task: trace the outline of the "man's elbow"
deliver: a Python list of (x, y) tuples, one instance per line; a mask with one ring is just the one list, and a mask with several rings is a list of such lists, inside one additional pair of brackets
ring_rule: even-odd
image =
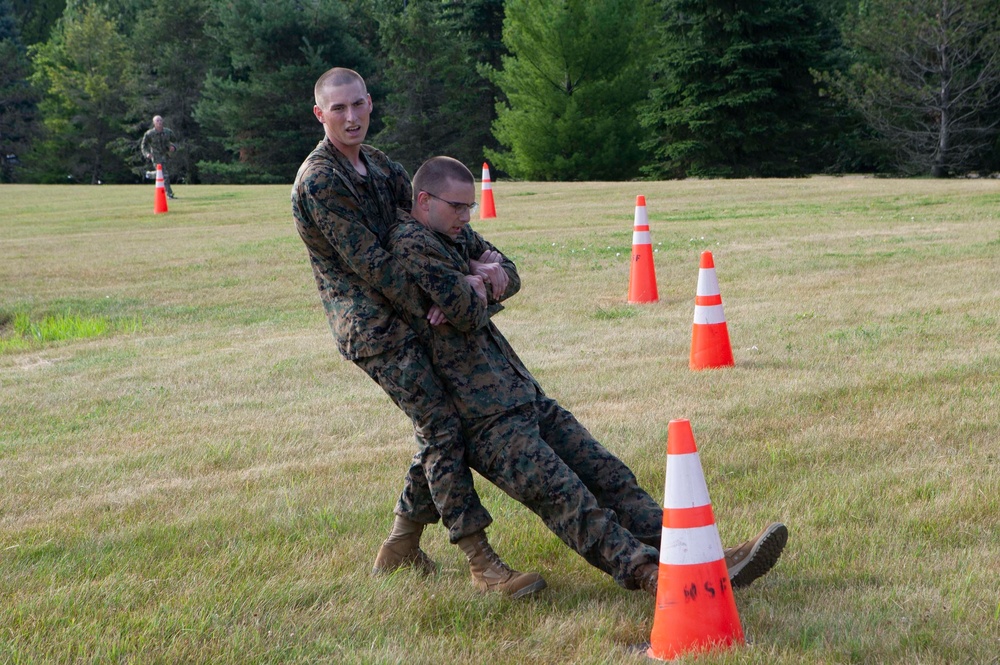
[(477, 307), (475, 312), (470, 313), (466, 312), (461, 314), (455, 313), (448, 317), (448, 321), (453, 327), (462, 332), (467, 333), (471, 333), (487, 324), (489, 320), (488, 310), (484, 307), (481, 308)]
[(484, 325), (486, 321), (480, 322), (480, 321), (463, 317), (458, 317), (454, 320), (450, 319), (447, 321), (456, 329), (464, 333), (469, 333), (473, 332)]

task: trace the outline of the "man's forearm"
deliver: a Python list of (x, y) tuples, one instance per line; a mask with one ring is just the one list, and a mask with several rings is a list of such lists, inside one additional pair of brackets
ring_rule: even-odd
[[(473, 278), (460, 271), (447, 256), (439, 253), (412, 238), (403, 238), (393, 243), (392, 250), (398, 261), (414, 280), (427, 297), (440, 309), (448, 323), (460, 330), (468, 332), (485, 325), (489, 321), (488, 302), (476, 292)], [(480, 289), (484, 288), (481, 280), (477, 283)]]
[(308, 203), (313, 210), (313, 219), (317, 220), (318, 231), (325, 237), (327, 243), (341, 258), (348, 268), (389, 301), (397, 311), (404, 312), (413, 317), (422, 317), (425, 313), (421, 303), (421, 290), (392, 255), (382, 247), (377, 236), (362, 223), (353, 217), (346, 207), (339, 213), (315, 198)]
[(507, 276), (507, 285), (501, 294), (494, 296), (495, 302), (501, 302), (515, 295), (520, 290), (520, 278), (515, 265), (512, 261), (476, 232), (472, 231), (470, 235), (469, 248), (470, 256), (495, 259), (495, 263), (501, 267)]

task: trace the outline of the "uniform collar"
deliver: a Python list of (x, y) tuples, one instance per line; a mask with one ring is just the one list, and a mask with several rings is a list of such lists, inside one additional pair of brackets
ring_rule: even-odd
[[(357, 182), (365, 182), (367, 178), (359, 174), (347, 156), (342, 153), (332, 142), (328, 137), (324, 137), (322, 144), (325, 149), (338, 165), (343, 172), (350, 174), (350, 177)], [(376, 149), (366, 144), (361, 144), (360, 159), (363, 160), (369, 176), (375, 175), (381, 178), (387, 177), (385, 171), (374, 160), (369, 157), (370, 153)]]
[[(453, 238), (444, 233), (433, 231), (431, 232), (440, 239), (444, 243), (449, 246), (456, 246), (460, 251), (464, 251), (469, 241), (469, 235), (471, 232), (469, 225), (465, 225), (457, 238)], [(414, 220), (416, 224), (421, 224), (415, 220)]]

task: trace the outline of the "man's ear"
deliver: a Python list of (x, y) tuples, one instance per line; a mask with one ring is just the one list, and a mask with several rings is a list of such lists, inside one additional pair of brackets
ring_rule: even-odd
[(314, 105), (313, 110), (314, 115), (320, 123), (324, 122), (322, 117), (323, 111), (318, 105)]

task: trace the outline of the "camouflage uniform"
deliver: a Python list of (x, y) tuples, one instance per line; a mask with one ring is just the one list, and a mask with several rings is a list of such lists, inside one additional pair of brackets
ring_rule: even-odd
[[(393, 306), (418, 321), (425, 315), (420, 290), (383, 246), (397, 217), (398, 209), (410, 210), (411, 185), (404, 168), (367, 144), (360, 148), (368, 173), (361, 177), (348, 160), (328, 139), (322, 140), (300, 167), (292, 192), (293, 213), (298, 231), (306, 246), (323, 305), (341, 354), (364, 370), (413, 421), (418, 448), (394, 512), (419, 523), (433, 523), (442, 517), (452, 542), (486, 528), (492, 520), (475, 491), (471, 472), (465, 462), (460, 423), (452, 401), (443, 389), (420, 342)], [(453, 304), (485, 321), (487, 308), (473, 295)]]
[[(572, 414), (547, 397), (492, 321), (473, 328), (474, 320), (448, 318), (449, 323), (432, 329), (424, 319), (412, 319), (412, 327), (426, 339), (434, 364), (447, 390), (451, 392), (463, 424), (469, 465), (541, 517), (556, 535), (593, 565), (613, 576), (620, 585), (636, 589), (635, 571), (644, 564), (658, 562), (657, 550), (643, 543), (658, 544), (662, 528), (662, 508), (641, 488), (630, 469), (592, 437)], [(393, 228), (388, 247), (428, 295), (431, 301), (445, 309), (467, 289), (463, 276), (469, 272), (469, 259), (495, 248), (466, 225), (457, 240), (435, 233), (412, 220)], [(504, 299), (520, 286), (513, 263), (504, 257), (504, 266), (512, 280)], [(503, 307), (494, 302), (492, 310)]]
[(173, 196), (169, 175), (170, 147), (172, 143), (172, 131), (164, 127), (162, 131), (157, 131), (155, 126), (144, 133), (139, 147), (143, 155), (152, 161), (154, 170), (157, 164), (162, 165), (165, 192), (169, 196)]

